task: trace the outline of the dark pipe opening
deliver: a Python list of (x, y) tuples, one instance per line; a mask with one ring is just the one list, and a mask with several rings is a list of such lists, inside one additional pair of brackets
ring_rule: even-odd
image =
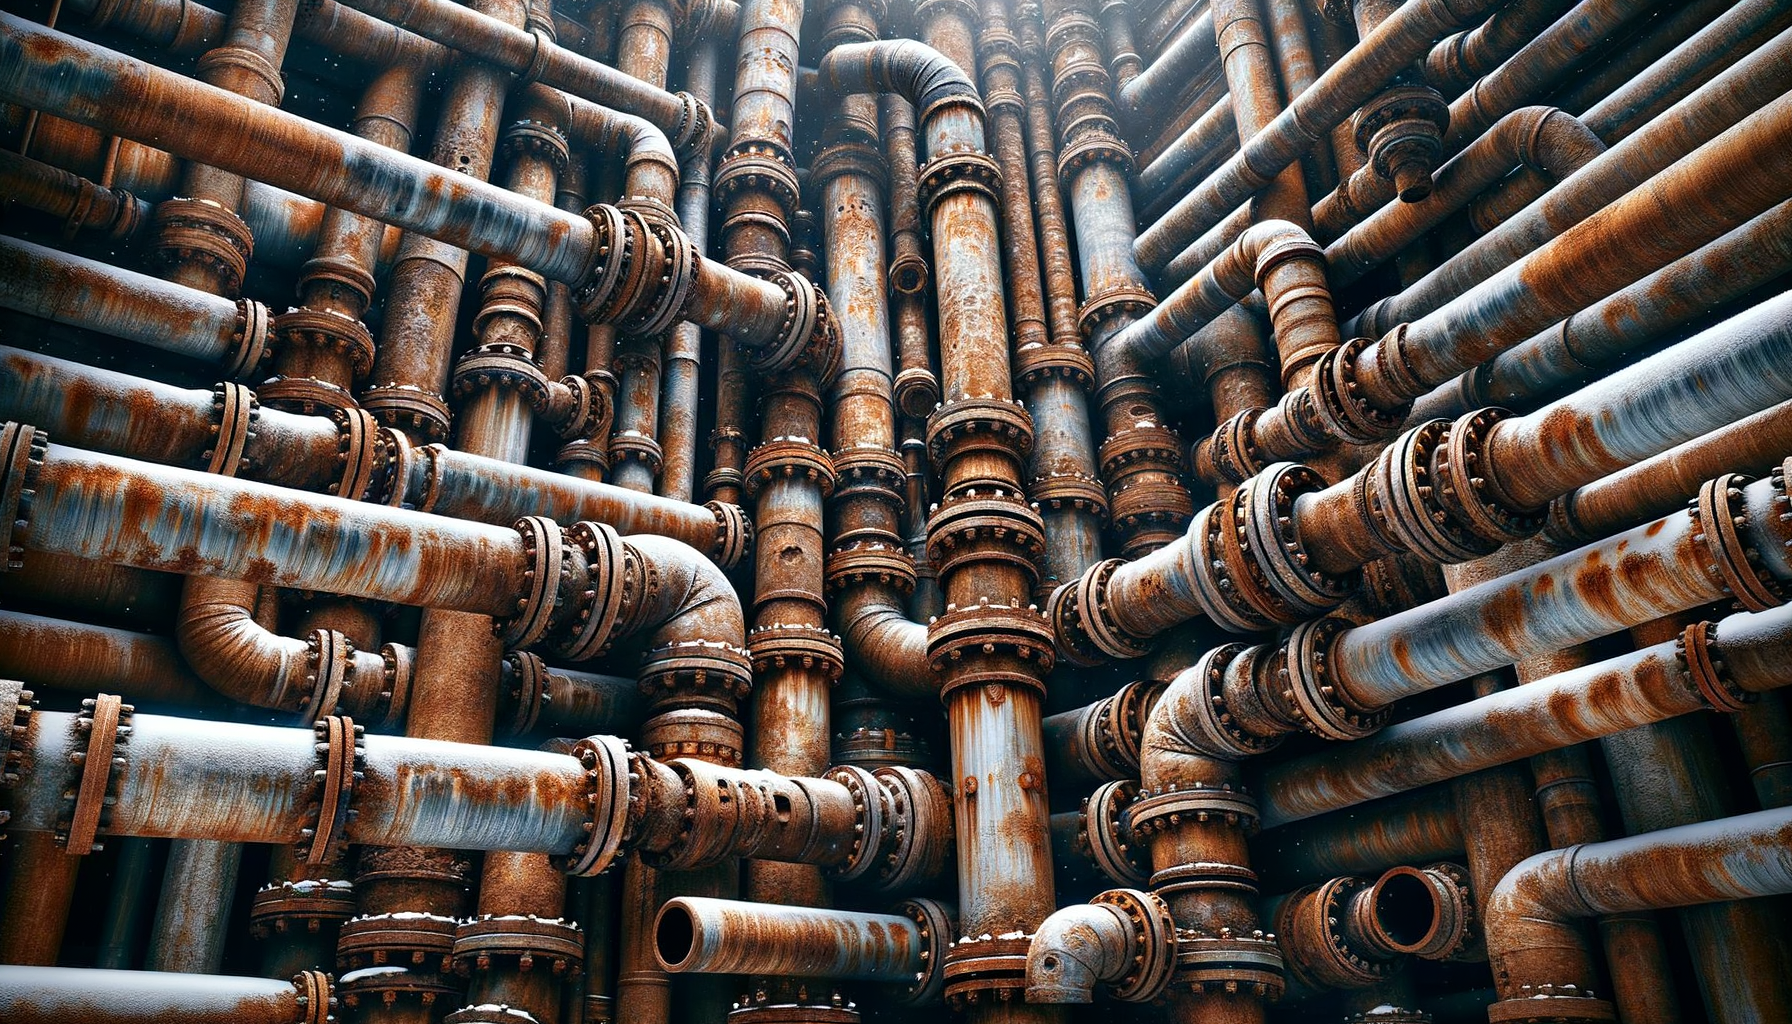
[(656, 923), (655, 936), (657, 954), (668, 969), (675, 969), (683, 965), (691, 956), (694, 950), (695, 934), (695, 923), (688, 909), (672, 902), (663, 908)]
[(1374, 904), (1375, 920), (1385, 935), (1393, 944), (1410, 949), (1420, 946), (1436, 926), (1438, 914), (1435, 894), (1421, 874), (1401, 871), (1389, 873), (1377, 883)]

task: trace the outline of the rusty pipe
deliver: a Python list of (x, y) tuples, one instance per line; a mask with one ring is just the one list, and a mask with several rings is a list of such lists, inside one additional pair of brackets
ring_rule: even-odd
[(946, 936), (923, 937), (922, 927), (907, 916), (752, 903), (681, 895), (660, 907), (654, 926), (654, 953), (661, 967), (671, 973), (712, 973), (831, 978), (908, 983), (925, 973), (944, 955)]
[(1401, 967), (1404, 956), (1441, 960), (1461, 952), (1473, 919), (1462, 867), (1441, 864), (1423, 869), (1397, 865), (1376, 879), (1343, 876), (1267, 901), (1267, 916), (1275, 922), (1275, 931), (1292, 975), (1308, 990), (1368, 988), (1383, 981)]
[(1701, 623), (1682, 637), (1541, 679), (1389, 727), (1370, 738), (1264, 769), (1258, 789), (1265, 827), (1275, 827), (1439, 781), (1700, 710), (1737, 711), (1757, 694), (1792, 684), (1786, 655), (1792, 652), (1792, 610), (1784, 607), (1761, 613), (1738, 613), (1715, 623)]
[(31, 688), (86, 692), (96, 689), (120, 693), (137, 702), (160, 706), (200, 708), (215, 705), (218, 696), (184, 663), (175, 644), (166, 637), (6, 610), (0, 612), (0, 678), (19, 680)]
[(201, 1024), (320, 1024), (334, 1019), (335, 999), (330, 978), (322, 972), (307, 971), (290, 980), (94, 969), (0, 966), (0, 1014), (17, 1024), (59, 1024), (76, 1019), (97, 1024), (139, 1024), (156, 1021), (180, 1021)]
[(1494, 890), (1485, 919), (1488, 950), (1501, 1005), (1523, 999), (1527, 1013), (1560, 1007), (1564, 1013), (1589, 1004), (1567, 1001), (1592, 999), (1585, 989), (1597, 977), (1574, 931), (1579, 918), (1792, 892), (1792, 810), (1773, 809), (1539, 854), (1513, 868)]
[(1476, 28), (1449, 36), (1440, 41), (1425, 58), (1426, 80), (1440, 89), (1465, 87), (1494, 70), (1553, 23), (1571, 5), (1565, 0), (1522, 0), (1502, 7)]
[(1167, 989), (1176, 968), (1177, 928), (1168, 906), (1156, 893), (1134, 889), (1114, 889), (1098, 894), (1088, 903), (1063, 907), (1045, 919), (1031, 937), (1026, 954), (1026, 1000), (1033, 1003), (1078, 1004), (1094, 1002), (1094, 989), (1099, 985), (1123, 1002), (1153, 1002)]
[(1263, 188), (1380, 89), (1396, 73), (1424, 53), (1449, 30), (1492, 6), (1491, 2), (1426, 0), (1401, 6), (1254, 137), (1243, 143), (1239, 152), (1171, 208), (1165, 216), (1139, 236), (1134, 248), (1137, 261), (1148, 272), (1160, 272), (1181, 250)]
[(1208, 66), (1218, 60), (1214, 17), (1210, 7), (1182, 26), (1140, 75), (1119, 87), (1115, 100), (1125, 118), (1136, 120), (1147, 114), (1157, 115), (1192, 81), (1199, 79)]
[(1317, 882), (1338, 874), (1372, 874), (1392, 866), (1458, 858), (1464, 851), (1462, 824), (1449, 786), (1428, 788), (1328, 816), (1305, 820), (1298, 828), (1262, 831), (1253, 845), (1258, 870), (1267, 876), (1292, 882)]

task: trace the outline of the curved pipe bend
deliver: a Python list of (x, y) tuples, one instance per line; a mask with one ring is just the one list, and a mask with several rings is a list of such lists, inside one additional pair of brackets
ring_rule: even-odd
[(1097, 895), (1090, 903), (1063, 907), (1046, 918), (1031, 937), (1027, 956), (1025, 1000), (1031, 1003), (1064, 1004), (1090, 1004), (1096, 984), (1112, 986), (1114, 997), (1130, 1002), (1147, 1002), (1159, 996), (1168, 985), (1175, 966), (1176, 930), (1167, 905), (1155, 894), (1135, 889), (1114, 889)]
[(664, 203), (669, 210), (674, 206), (680, 181), (680, 166), (678, 156), (665, 132), (646, 118), (600, 105), (570, 94), (555, 91), (554, 102), (565, 105), (564, 123), (569, 127), (569, 140), (576, 146), (592, 148), (612, 157), (621, 155), (624, 165), (624, 198), (646, 197)]
[(657, 582), (625, 631), (619, 628), (614, 638), (650, 631), (648, 643), (652, 649), (693, 642), (724, 643), (740, 651), (746, 647), (745, 622), (740, 599), (722, 569), (697, 549), (674, 539), (644, 534), (622, 538), (625, 546), (634, 549), (640, 564), (652, 566)]
[(915, 106), (919, 120), (924, 121), (942, 104), (953, 100), (976, 110), (980, 121), (984, 110), (978, 89), (969, 74), (935, 48), (911, 38), (839, 45), (826, 53), (817, 69), (822, 87), (839, 96), (873, 92), (897, 93)]
[(865, 584), (845, 588), (834, 603), (833, 617), (848, 656), (866, 678), (900, 698), (938, 697), (938, 681), (927, 658), (927, 625), (911, 620), (891, 589)]

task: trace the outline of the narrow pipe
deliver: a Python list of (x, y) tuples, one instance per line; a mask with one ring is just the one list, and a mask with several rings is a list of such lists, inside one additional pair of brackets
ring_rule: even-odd
[(908, 982), (924, 971), (930, 955), (939, 956), (944, 948), (925, 939), (916, 922), (904, 916), (751, 903), (681, 895), (660, 907), (654, 926), (654, 953), (661, 967), (672, 973), (721, 973)]

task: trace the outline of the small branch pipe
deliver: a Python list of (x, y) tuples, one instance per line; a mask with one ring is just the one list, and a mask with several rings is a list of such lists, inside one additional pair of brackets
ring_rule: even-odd
[(1459, 89), (1469, 85), (1495, 69), (1554, 22), (1570, 4), (1567, 0), (1521, 0), (1503, 7), (1474, 29), (1457, 33), (1440, 41), (1425, 59), (1426, 80), (1432, 85), (1445, 90)]
[(713, 973), (911, 982), (928, 970), (944, 955), (946, 937), (924, 938), (920, 924), (904, 916), (752, 903), (700, 897), (677, 897), (666, 902), (658, 911), (654, 931), (655, 954), (661, 967), (670, 973)]
[(1506, 1004), (1523, 999), (1526, 1012), (1549, 1012), (1540, 999), (1580, 1016), (1586, 989), (1597, 977), (1575, 932), (1579, 918), (1748, 898), (1792, 892), (1792, 809), (1774, 809), (1655, 831), (1647, 834), (1539, 854), (1511, 869), (1492, 894), (1485, 918), (1486, 940), (1497, 991)]
[(74, 1019), (95, 1024), (143, 1024), (178, 1021), (191, 1024), (321, 1024), (334, 1019), (335, 1001), (328, 976), (311, 970), (291, 980), (130, 971), (43, 967), (0, 966), (0, 1016), (15, 1024), (63, 1024)]
[(40, 211), (63, 222), (66, 231), (97, 231), (115, 239), (130, 237), (150, 221), (152, 214), (149, 204), (121, 188), (106, 188), (49, 164), (8, 151), (0, 156), (0, 184), (4, 185), (9, 201)]
[(1029, 1003), (1080, 1004), (1093, 1002), (1096, 985), (1107, 987), (1117, 999), (1128, 1002), (1150, 1002), (1161, 996), (1176, 969), (1177, 929), (1168, 906), (1154, 893), (1133, 889), (1113, 889), (1095, 896), (1090, 903), (1065, 907), (1048, 916), (1032, 937), (1027, 952), (1025, 997)]
[(1184, 25), (1140, 75), (1120, 88), (1116, 97), (1118, 108), (1127, 119), (1136, 122), (1158, 116), (1167, 104), (1173, 103), (1181, 91), (1191, 82), (1199, 79), (1208, 66), (1219, 59), (1213, 14), (1210, 8)]
[(1152, 274), (1162, 270), (1179, 252), (1264, 187), (1385, 85), (1394, 74), (1426, 53), (1444, 33), (1492, 7), (1492, 0), (1422, 0), (1402, 6), (1291, 103), (1271, 124), (1241, 146), (1240, 152), (1177, 203), (1165, 216), (1138, 237), (1134, 252), (1139, 265)]
[(1389, 727), (1367, 739), (1264, 769), (1257, 790), (1265, 827), (1271, 828), (1508, 762), (1700, 710), (1735, 711), (1757, 695), (1792, 683), (1792, 607), (1760, 613), (1738, 613), (1716, 623), (1704, 623), (1680, 638), (1535, 681)]
[[(590, 313), (605, 305), (609, 316), (644, 315), (670, 286), (689, 291), (672, 302), (673, 314), (726, 333), (752, 348), (772, 343), (788, 329), (787, 302), (813, 303), (813, 293), (786, 280), (801, 298), (794, 301), (779, 282), (754, 278), (691, 253), (692, 277), (619, 294), (613, 279), (597, 282), (609, 266), (596, 258), (612, 229), (435, 165), (202, 84), (9, 15), (0, 15), (0, 63), (12, 73), (0, 78), (0, 97), (120, 134), (169, 142), (180, 156), (270, 183), (447, 243), (521, 265), (552, 279), (598, 292), (583, 297)], [(650, 246), (645, 228), (624, 217), (615, 224), (638, 246)], [(80, 75), (62, 75), (55, 68), (78, 65)], [(792, 339), (800, 355), (807, 334)]]
[[(293, 36), (375, 69), (413, 62), (425, 70), (445, 68), (454, 56), (449, 48), (330, 0), (301, 3), (294, 19)], [(172, 54), (195, 56), (224, 42), (226, 13), (190, 0), (129, 0), (108, 5), (97, 0), (72, 0), (67, 8), (88, 18), (92, 28), (122, 30)]]

